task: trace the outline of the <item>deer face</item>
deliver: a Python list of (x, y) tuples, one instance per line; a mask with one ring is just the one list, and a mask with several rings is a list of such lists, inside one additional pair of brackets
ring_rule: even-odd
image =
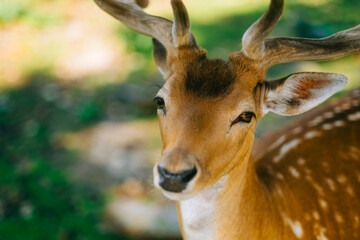
[(258, 72), (250, 70), (249, 66), (242, 70), (239, 64), (231, 61), (227, 62), (218, 59), (209, 60), (203, 54), (193, 58), (185, 58), (190, 62), (184, 63), (181, 58), (174, 62), (172, 66), (174, 73), (170, 75), (162, 89), (158, 93), (155, 99), (158, 106), (157, 110), (163, 144), (162, 157), (154, 168), (154, 179), (155, 185), (163, 189), (167, 195), (173, 198), (182, 197), (198, 191), (214, 183), (222, 176), (227, 174), (235, 165), (240, 164), (243, 159), (248, 157), (252, 145), (257, 117), (260, 117), (258, 97), (255, 90), (260, 77)]

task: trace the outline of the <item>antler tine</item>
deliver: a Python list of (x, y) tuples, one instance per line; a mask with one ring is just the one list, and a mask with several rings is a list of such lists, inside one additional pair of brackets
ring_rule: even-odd
[(360, 25), (334, 34), (328, 37), (320, 39), (292, 38), (277, 38), (267, 39), (265, 42), (265, 46), (264, 65), (267, 67), (282, 63), (300, 61), (314, 61), (329, 60), (339, 58), (349, 54), (360, 52)]
[(190, 31), (190, 20), (185, 6), (181, 0), (171, 0), (172, 10), (173, 8), (174, 22), (172, 32), (174, 40), (174, 42), (176, 46), (185, 45), (189, 45), (191, 40), (189, 37)]
[[(172, 0), (171, 3), (174, 15), (174, 23), (171, 21), (164, 18), (147, 14), (142, 9), (134, 0), (94, 0), (98, 6), (111, 15), (122, 22), (130, 28), (140, 33), (156, 39), (162, 43), (168, 50), (181, 45), (190, 44), (194, 44), (195, 42), (193, 37), (189, 30), (190, 28), (190, 21), (185, 7), (181, 0)], [(141, 6), (147, 6), (147, 1), (141, 1)]]
[(254, 23), (251, 26), (244, 34), (242, 40), (243, 50), (247, 56), (253, 59), (257, 59), (261, 58), (264, 52), (264, 41), (267, 35), (271, 32), (278, 22), (282, 14), (284, 6), (284, 0), (271, 0), (269, 8), (265, 14), (259, 19)]

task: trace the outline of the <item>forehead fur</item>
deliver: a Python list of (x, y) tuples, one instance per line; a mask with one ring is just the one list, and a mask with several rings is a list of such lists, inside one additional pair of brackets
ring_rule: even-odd
[(185, 81), (185, 87), (188, 92), (195, 94), (200, 97), (217, 97), (227, 93), (231, 91), (233, 87), (235, 80), (235, 72), (231, 64), (220, 59), (207, 59), (204, 55), (199, 57), (189, 63), (186, 70)]

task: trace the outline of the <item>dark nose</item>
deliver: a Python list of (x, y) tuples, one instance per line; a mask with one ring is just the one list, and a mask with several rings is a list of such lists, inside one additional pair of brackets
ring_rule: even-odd
[(160, 178), (159, 181), (159, 185), (165, 190), (172, 192), (180, 192), (184, 190), (189, 182), (194, 178), (197, 173), (197, 171), (195, 167), (182, 171), (178, 173), (173, 173), (160, 166), (158, 166), (158, 170)]

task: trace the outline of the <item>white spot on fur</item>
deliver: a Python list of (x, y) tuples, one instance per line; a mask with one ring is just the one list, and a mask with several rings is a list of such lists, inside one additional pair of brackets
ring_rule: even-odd
[(328, 240), (328, 239), (325, 234), (326, 230), (326, 228), (322, 227), (318, 224), (315, 224), (314, 227), (314, 232), (316, 236), (316, 240)]
[(276, 148), (282, 144), (286, 139), (286, 136), (284, 135), (282, 136), (274, 143), (269, 147), (268, 151), (270, 151)]
[(354, 89), (353, 96), (355, 97), (359, 97), (360, 95), (360, 89), (356, 89), (355, 91)]
[(213, 221), (211, 217), (212, 216), (216, 198), (219, 193), (227, 180), (228, 176), (224, 176), (216, 183), (212, 186), (205, 189), (198, 193), (193, 197), (186, 200), (180, 201), (180, 206), (184, 230), (186, 239), (197, 240), (209, 239), (213, 239), (214, 233), (214, 225)]
[(283, 180), (284, 178), (284, 176), (280, 173), (276, 173), (276, 177), (279, 179)]
[(321, 186), (313, 180), (313, 179), (310, 175), (306, 175), (305, 178), (306, 180), (310, 182), (310, 183), (320, 195), (324, 195), (324, 192)]
[(322, 188), (318, 183), (314, 182), (312, 182), (312, 184), (313, 186), (320, 195), (324, 195), (324, 192)]
[(334, 111), (335, 113), (339, 113), (343, 111), (341, 107), (338, 106), (334, 108)]
[(347, 117), (347, 119), (350, 121), (355, 121), (360, 120), (360, 112), (355, 112), (357, 113), (349, 114)]
[(294, 178), (299, 178), (300, 177), (300, 173), (293, 167), (291, 166), (288, 168), (292, 176), (296, 177)]
[(283, 196), (282, 188), (277, 184), (275, 184), (275, 188), (277, 193), (278, 193), (279, 196)]
[(354, 219), (354, 224), (355, 228), (358, 228), (359, 224), (359, 216), (355, 216)]
[(345, 126), (346, 122), (345, 124), (345, 121), (341, 120), (338, 120), (334, 122), (334, 126), (338, 127), (342, 127)]
[(303, 234), (303, 229), (301, 223), (298, 221), (293, 221), (288, 217), (287, 217), (285, 213), (282, 213), (282, 217), (285, 224), (286, 225), (290, 227), (295, 236), (299, 239), (301, 239), (304, 233)]
[(311, 215), (309, 213), (305, 213), (304, 216), (305, 220), (307, 221), (311, 221)]
[(322, 129), (325, 130), (331, 130), (333, 127), (333, 125), (329, 123), (326, 123), (322, 125)]
[(304, 171), (306, 175), (310, 175), (311, 174), (311, 170), (308, 168), (304, 168)]
[(326, 181), (329, 186), (329, 187), (332, 191), (336, 191), (336, 188), (335, 183), (332, 179), (328, 178), (327, 177)]
[(313, 127), (324, 121), (324, 118), (320, 116), (318, 116), (312, 120), (308, 123), (308, 126)]
[(358, 147), (354, 146), (350, 146), (349, 149), (348, 154), (349, 152), (349, 155), (351, 158), (352, 159), (360, 160), (360, 149)]
[(351, 104), (347, 102), (347, 103), (342, 104), (342, 106), (341, 106), (343, 110), (347, 110), (351, 108)]
[(343, 223), (343, 218), (341, 214), (337, 212), (334, 214), (336, 222), (340, 224)]
[(320, 216), (318, 212), (316, 211), (314, 211), (313, 213), (313, 217), (317, 222), (320, 218)]
[(297, 164), (301, 166), (305, 165), (306, 161), (302, 158), (300, 158), (297, 160)]
[(353, 186), (348, 185), (350, 186), (347, 186), (346, 191), (350, 196), (354, 197), (354, 191), (352, 187)]
[(336, 115), (332, 112), (326, 112), (323, 114), (324, 118), (329, 119), (334, 117)]
[(322, 209), (327, 210), (328, 208), (328, 203), (323, 199), (319, 199), (319, 203)]
[(293, 134), (297, 134), (301, 132), (302, 131), (302, 127), (298, 126), (300, 127), (297, 127), (294, 129), (292, 131)]
[(278, 155), (273, 158), (273, 162), (276, 163), (278, 163), (287, 153), (289, 151), (294, 148), (300, 143), (300, 139), (293, 139), (293, 140), (283, 145), (280, 150)]
[(342, 174), (338, 174), (340, 175), (337, 175), (337, 181), (341, 184), (345, 184), (345, 183), (347, 180), (346, 176)]
[(295, 236), (299, 239), (301, 239), (303, 235), (303, 230), (300, 222), (296, 221), (297, 222), (291, 222), (289, 223), (292, 230)]
[(305, 139), (310, 139), (316, 137), (318, 137), (322, 135), (321, 132), (313, 130), (312, 131), (308, 131), (304, 136)]
[(322, 161), (321, 164), (327, 173), (328, 171), (329, 173), (330, 169), (328, 162)]

